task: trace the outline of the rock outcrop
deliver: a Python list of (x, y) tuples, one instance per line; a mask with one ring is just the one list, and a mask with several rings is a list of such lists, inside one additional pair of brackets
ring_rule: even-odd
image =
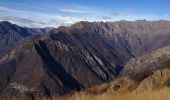
[(122, 76), (129, 76), (139, 81), (142, 80), (150, 75), (154, 72), (159, 69), (169, 68), (170, 64), (170, 46), (169, 46), (162, 48), (152, 52), (152, 53), (144, 55), (140, 57), (131, 59), (124, 67), (124, 68), (121, 73)]
[(170, 77), (170, 69), (164, 69), (162, 70), (157, 70), (157, 71), (153, 73), (154, 74), (150, 76), (142, 81), (137, 88), (136, 91), (150, 90), (163, 88), (168, 87), (169, 87)]

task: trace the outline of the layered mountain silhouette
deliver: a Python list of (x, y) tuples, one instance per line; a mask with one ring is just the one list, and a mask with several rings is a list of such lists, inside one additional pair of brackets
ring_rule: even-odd
[[(0, 93), (3, 95), (17, 95), (21, 92), (32, 96), (37, 95), (44, 95), (48, 96), (53, 95), (63, 95), (75, 91), (79, 91), (95, 85), (118, 80), (126, 80), (130, 78), (136, 85), (132, 89), (136, 88), (138, 84), (146, 78), (153, 74), (155, 70), (167, 68), (170, 66), (169, 59), (170, 31), (170, 22), (162, 20), (158, 21), (151, 21), (140, 20), (136, 21), (129, 21), (105, 22), (79, 22), (74, 24), (69, 27), (62, 26), (56, 29), (49, 30), (45, 29), (37, 29), (23, 28), (8, 22), (0, 22), (0, 48), (1, 52), (0, 59)], [(24, 88), (22, 90), (16, 86)], [(124, 79), (123, 77), (129, 77)]]
[(42, 35), (49, 32), (52, 29), (50, 28), (31, 28), (21, 27), (19, 26), (6, 21), (2, 21), (1, 23), (0, 21), (0, 55), (4, 54), (4, 51), (6, 51), (11, 48), (13, 47), (17, 47), (16, 46), (19, 42), (28, 38), (35, 35)]

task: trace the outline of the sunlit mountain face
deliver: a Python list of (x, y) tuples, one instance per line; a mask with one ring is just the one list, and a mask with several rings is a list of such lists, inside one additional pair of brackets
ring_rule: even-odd
[(146, 100), (149, 98), (156, 100), (160, 98), (166, 98), (163, 100), (170, 100), (169, 95), (170, 69), (170, 23), (169, 19), (170, 9), (168, 0), (161, 1), (145, 0), (141, 1), (131, 0), (111, 0), (107, 1), (101, 0), (88, 0), (84, 1), (80, 0), (74, 0), (70, 1), (64, 0), (37, 0), (35, 1), (31, 0), (27, 1), (19, 0), (1, 0), (0, 3), (0, 82), (0, 100), (62, 100), (88, 100), (94, 98), (95, 100), (102, 99), (111, 100), (109, 99), (124, 100), (124, 95), (127, 99), (136, 100)]

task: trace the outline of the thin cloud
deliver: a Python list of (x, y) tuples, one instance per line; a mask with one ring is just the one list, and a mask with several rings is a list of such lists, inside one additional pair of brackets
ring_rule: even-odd
[(75, 6), (60, 8), (58, 8), (59, 11), (63, 13), (63, 15), (79, 14), (84, 14), (97, 15), (103, 15), (107, 13), (97, 10), (99, 8), (94, 7), (82, 6), (78, 5), (80, 6), (77, 5)]
[(67, 13), (88, 13), (90, 12), (82, 10), (74, 9), (60, 9), (60, 11)]
[(111, 15), (114, 16), (118, 16), (122, 14), (117, 12), (116, 12), (112, 12)]
[(24, 11), (18, 10), (17, 10), (10, 8), (2, 6), (0, 6), (0, 11), (7, 12), (22, 13)]
[(66, 17), (58, 16), (51, 18), (44, 18), (46, 19), (42, 18), (26, 18), (11, 16), (1, 16), (0, 19), (0, 21), (7, 21), (11, 22), (20, 26), (35, 28), (39, 28), (50, 27), (58, 27), (62, 25), (63, 26), (68, 26), (78, 21), (79, 21), (83, 20), (79, 18)]
[(113, 18), (106, 16), (102, 16), (101, 19), (106, 20), (111, 20)]
[(34, 21), (30, 19), (25, 18), (21, 18), (12, 16), (2, 16), (1, 15), (0, 20), (6, 21), (10, 20), (8, 21), (13, 21), (17, 22), (18, 21), (28, 23), (34, 23)]
[[(128, 15), (124, 13), (110, 12), (108, 12), (100, 10), (95, 10), (99, 8), (82, 7), (77, 6), (69, 8), (57, 8), (56, 11), (61, 11), (61, 13), (55, 13), (41, 12), (33, 11), (21, 10), (13, 9), (8, 7), (2, 6), (0, 6), (0, 11), (2, 12), (3, 10), (4, 15), (2, 14), (1, 13), (0, 20), (1, 21), (9, 21), (15, 24), (17, 24), (21, 26), (30, 27), (35, 27), (55, 27), (62, 26), (60, 25), (68, 26), (76, 22), (83, 21), (110, 21), (126, 19), (129, 20), (145, 18), (146, 17), (137, 16), (130, 14)], [(8, 15), (5, 15), (6, 13)], [(167, 18), (167, 15), (166, 16)]]

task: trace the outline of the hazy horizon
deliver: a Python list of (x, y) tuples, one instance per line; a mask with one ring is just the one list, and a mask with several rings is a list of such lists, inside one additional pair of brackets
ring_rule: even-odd
[(13, 23), (21, 26), (32, 27), (57, 27), (62, 25), (67, 26), (80, 21), (87, 21), (91, 22), (96, 21), (116, 21), (125, 20), (129, 21), (142, 20), (147, 20), (151, 21), (156, 20), (169, 20), (170, 18), (170, 9), (169, 5), (168, 5), (170, 1), (166, 0), (143, 0), (139, 2), (140, 1), (134, 0), (107, 0), (109, 1), (101, 0), (85, 0), (87, 1), (77, 0), (68, 1), (66, 0), (35, 0), (37, 1), (31, 0), (26, 1), (24, 0), (1, 0), (0, 3), (0, 10), (1, 12), (0, 17), (0, 21), (9, 21)]

